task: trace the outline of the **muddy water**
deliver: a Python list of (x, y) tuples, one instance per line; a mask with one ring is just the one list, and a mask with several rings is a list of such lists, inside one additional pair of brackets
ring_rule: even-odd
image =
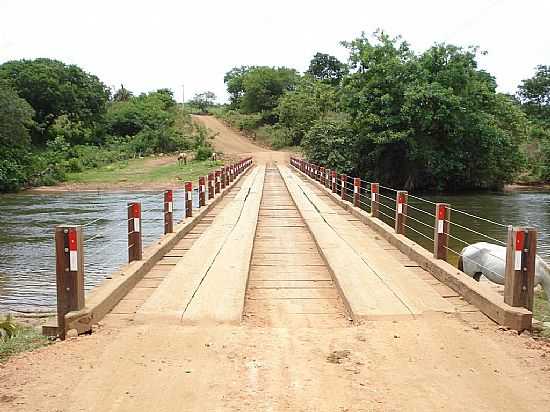
[[(56, 224), (83, 224), (86, 242), (85, 265), (87, 290), (98, 284), (127, 260), (127, 248), (126, 203), (138, 199), (142, 200), (144, 245), (148, 245), (158, 239), (163, 231), (162, 194), (142, 193), (86, 193), (31, 194), (27, 193), (0, 196), (0, 313), (10, 310), (27, 312), (52, 311), (55, 305), (55, 275), (53, 229)], [(427, 200), (449, 202), (453, 208), (466, 211), (500, 223), (535, 226), (539, 229), (539, 255), (550, 261), (550, 192), (514, 192), (440, 196), (426, 196)], [(433, 247), (431, 241), (411, 229), (416, 230), (433, 239), (433, 217), (413, 209), (409, 209), (410, 216), (428, 225), (428, 227), (409, 218), (408, 235), (428, 249)], [(506, 228), (467, 216), (453, 211), (450, 220), (502, 241), (506, 239)], [(458, 227), (452, 227), (452, 234), (469, 243), (488, 239)], [(175, 193), (175, 218), (182, 219), (183, 192)], [(433, 213), (434, 205), (410, 198), (410, 204), (429, 213)], [(393, 200), (382, 198), (388, 206), (380, 209), (385, 213), (393, 217), (395, 208)], [(464, 245), (456, 240), (451, 240), (450, 248), (459, 252)], [(382, 193), (392, 199), (396, 195), (391, 192)], [(450, 252), (449, 261), (456, 261), (456, 257)], [(384, 217), (389, 224), (394, 224), (391, 219)], [(194, 201), (196, 207), (197, 200), (195, 192)]]
[[(133, 201), (142, 201), (142, 229), (144, 246), (149, 245), (158, 239), (163, 232), (163, 194), (150, 192), (114, 193), (81, 192), (77, 193), (34, 194), (28, 193), (0, 195), (0, 313), (9, 311), (22, 312), (51, 312), (55, 307), (55, 260), (53, 236), (55, 226), (59, 224), (84, 224), (85, 258), (85, 286), (88, 290), (101, 282), (111, 273), (127, 261), (127, 203)], [(180, 220), (183, 216), (183, 192), (174, 192), (174, 218)], [(195, 191), (194, 196), (194, 206), (197, 207), (197, 195)]]

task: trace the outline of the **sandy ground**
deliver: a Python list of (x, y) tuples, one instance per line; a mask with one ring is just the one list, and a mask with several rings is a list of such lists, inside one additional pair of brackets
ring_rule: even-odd
[[(477, 310), (465, 310), (458, 313), (425, 315), (414, 319), (370, 321), (355, 327), (339, 320), (329, 325), (313, 320), (307, 327), (284, 324), (281, 319), (260, 321), (255, 317), (246, 317), (241, 325), (188, 326), (131, 322), (120, 324), (107, 320), (91, 335), (72, 339), (12, 358), (0, 368), (0, 411), (39, 411), (58, 412), (81, 411), (429, 411), (521, 411), (550, 409), (550, 346), (530, 336), (500, 329)], [(267, 162), (284, 161), (285, 153), (271, 153), (242, 141), (243, 150)], [(234, 133), (223, 128), (217, 120), (209, 118), (204, 121), (221, 131), (216, 144), (225, 145), (227, 151), (233, 145)], [(264, 208), (264, 227), (259, 234), (269, 226), (272, 205), (288, 201), (276, 192)], [(249, 314), (255, 312), (254, 306), (248, 305)], [(285, 234), (281, 233), (279, 240), (284, 245)], [(304, 236), (302, 247), (309, 248)], [(258, 247), (269, 247), (269, 241)]]

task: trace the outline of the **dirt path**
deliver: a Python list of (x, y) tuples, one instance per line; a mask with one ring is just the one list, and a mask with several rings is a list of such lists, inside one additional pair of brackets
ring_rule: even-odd
[[(289, 261), (304, 258), (293, 254), (267, 255), (269, 247), (283, 252), (292, 245), (315, 261), (315, 248), (276, 175), (270, 167), (265, 182), (253, 259), (246, 308), (246, 320), (240, 325), (212, 325), (184, 326), (176, 324), (139, 323), (126, 313), (123, 319), (111, 315), (95, 333), (12, 358), (0, 368), (0, 411), (139, 411), (429, 411), (433, 410), (464, 411), (476, 410), (497, 411), (549, 410), (550, 401), (550, 346), (529, 336), (501, 330), (483, 315), (456, 299), (454, 313), (426, 314), (415, 318), (369, 321), (357, 326), (348, 324), (323, 264), (314, 269), (289, 270)], [(304, 311), (308, 320), (298, 320), (289, 308), (305, 309), (306, 303), (287, 304), (295, 293), (324, 294), (318, 303), (334, 297), (329, 320)], [(284, 161), (285, 154), (269, 152), (243, 142), (234, 149), (257, 150), (260, 162)], [(259, 282), (288, 282), (281, 291), (260, 291)], [(233, 132), (221, 129), (219, 144), (234, 145)], [(311, 286), (316, 279), (327, 283), (328, 289), (320, 292)], [(295, 281), (307, 283), (305, 290), (298, 288)], [(169, 259), (179, 259), (184, 253), (175, 252)], [(210, 124), (220, 127), (217, 120), (209, 118)], [(180, 244), (183, 251), (193, 242)], [(264, 304), (257, 305), (261, 293)], [(270, 276), (262, 280), (262, 271)], [(143, 296), (135, 296), (135, 300), (143, 301)], [(127, 307), (134, 305), (128, 297)], [(200, 229), (193, 236), (202, 236)], [(295, 278), (284, 277), (292, 273)]]

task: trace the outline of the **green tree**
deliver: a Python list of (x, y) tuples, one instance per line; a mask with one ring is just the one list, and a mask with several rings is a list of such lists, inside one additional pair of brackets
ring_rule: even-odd
[(524, 109), (528, 115), (550, 126), (550, 66), (542, 65), (536, 66), (536, 73), (532, 78), (524, 80), (519, 87), (518, 96), (523, 105)]
[(243, 92), (240, 101), (240, 108), (243, 113), (255, 113), (266, 112), (266, 117), (272, 122), (271, 111), (277, 106), (279, 97), (285, 92), (293, 89), (298, 79), (297, 73), (294, 69), (290, 69), (283, 67), (276, 68), (270, 67), (257, 67), (249, 70), (243, 75), (242, 82)]
[(207, 92), (198, 93), (194, 96), (190, 103), (198, 107), (202, 113), (208, 113), (208, 108), (213, 105), (214, 105), (216, 97), (214, 93), (210, 91), (205, 91)]
[(128, 101), (132, 96), (133, 98), (133, 94), (130, 90), (126, 89), (121, 83), (121, 87), (114, 93), (113, 97), (113, 101), (119, 102), (124, 101)]
[(0, 65), (0, 80), (7, 81), (10, 86), (14, 88), (20, 97), (24, 99), (33, 107), (35, 114), (36, 128), (33, 134), (34, 141), (38, 143), (44, 143), (48, 136), (47, 130), (54, 122), (58, 116), (67, 115), (71, 121), (80, 121), (88, 127), (92, 127), (95, 122), (101, 121), (110, 93), (106, 86), (95, 76), (87, 73), (75, 65), (68, 65), (56, 60), (41, 58), (33, 60), (10, 61)]
[(226, 85), (227, 90), (230, 96), (230, 106), (235, 109), (240, 108), (240, 102), (241, 98), (244, 93), (243, 77), (247, 72), (256, 67), (252, 66), (242, 66), (238, 67), (235, 67), (225, 74), (224, 78), (224, 82)]
[(275, 111), (279, 120), (279, 125), (287, 129), (292, 137), (292, 144), (298, 145), (316, 120), (327, 113), (335, 109), (336, 101), (336, 89), (330, 85), (321, 82), (309, 76), (304, 76), (298, 83), (295, 90), (290, 91), (284, 94), (280, 97), (278, 105)]
[(340, 173), (351, 171), (357, 165), (359, 154), (357, 150), (358, 139), (350, 123), (350, 119), (345, 115), (339, 114), (325, 117), (314, 122), (306, 134), (302, 142), (302, 149), (306, 157), (311, 161), (315, 163), (322, 164)]
[(20, 98), (16, 92), (5, 84), (0, 83), (0, 146), (11, 147), (24, 147), (28, 146), (30, 142), (29, 131), (33, 124), (32, 116), (35, 114), (32, 108), (24, 99)]
[(316, 79), (323, 82), (334, 85), (338, 85), (347, 72), (347, 66), (341, 62), (334, 56), (327, 54), (317, 52), (310, 62), (309, 68), (306, 73), (310, 74)]
[(496, 93), (496, 84), (492, 76), (476, 67), (476, 49), (465, 50), (451, 45), (436, 45), (420, 55), (413, 53), (407, 44), (399, 39), (392, 39), (384, 33), (378, 33), (373, 43), (364, 35), (348, 44), (352, 73), (344, 79), (341, 103), (342, 108), (351, 115), (353, 127), (360, 138), (357, 150), (361, 154), (357, 169), (373, 178), (394, 186), (408, 189), (421, 188), (453, 189), (498, 187), (514, 178), (522, 165), (518, 147), (525, 138), (525, 119), (520, 110), (506, 97)]

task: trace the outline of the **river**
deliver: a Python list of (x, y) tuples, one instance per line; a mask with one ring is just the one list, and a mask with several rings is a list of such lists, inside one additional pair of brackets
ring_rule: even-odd
[[(142, 225), (144, 246), (149, 245), (160, 237), (163, 231), (162, 194), (153, 194), (149, 192), (111, 192), (24, 193), (0, 195), (0, 313), (9, 311), (26, 312), (52, 312), (55, 307), (55, 263), (53, 239), (54, 227), (58, 224), (83, 224), (85, 240), (85, 277), (87, 290), (98, 284), (127, 260), (127, 246), (126, 203), (141, 199), (143, 214)], [(440, 201), (450, 203), (452, 208), (465, 211), (502, 224), (525, 225), (537, 227), (539, 231), (538, 254), (550, 262), (550, 192), (540, 191), (514, 191), (516, 192), (426, 196), (429, 201)], [(469, 217), (453, 210), (450, 220), (502, 241), (506, 240), (506, 228)], [(454, 226), (451, 233), (456, 237), (468, 242), (487, 240), (476, 234)], [(175, 192), (175, 218), (181, 219), (183, 215), (183, 192)], [(433, 237), (433, 229), (410, 219), (408, 225), (429, 237)], [(429, 225), (433, 223), (433, 218), (419, 211), (409, 208), (409, 215)], [(431, 250), (432, 242), (408, 228), (408, 236)], [(432, 213), (435, 208), (432, 204), (409, 198), (410, 205)], [(464, 245), (457, 240), (451, 240), (450, 248), (459, 252)], [(381, 210), (391, 216), (395, 213), (383, 206)], [(383, 199), (389, 208), (394, 206), (389, 199)], [(456, 263), (456, 257), (451, 253), (448, 260)], [(390, 198), (394, 195), (390, 192), (382, 192)], [(389, 224), (394, 224), (389, 218), (383, 217)], [(195, 192), (194, 200), (195, 206), (197, 201)]]

